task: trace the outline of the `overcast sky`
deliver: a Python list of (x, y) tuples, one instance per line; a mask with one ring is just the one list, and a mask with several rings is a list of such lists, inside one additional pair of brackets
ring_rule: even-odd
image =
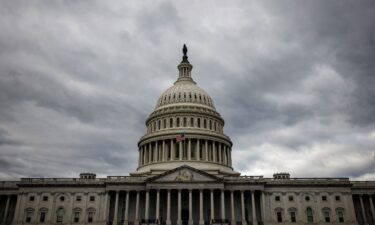
[(349, 177), (354, 180), (375, 180), (375, 1), (234, 1), (174, 1), (26, 1), (0, 1), (0, 180), (11, 180), (23, 177), (77, 177), (80, 172), (95, 172), (101, 177), (109, 175), (125, 175), (136, 170), (138, 159), (137, 141), (145, 132), (145, 120), (154, 108), (158, 98), (177, 78), (178, 72), (176, 67), (181, 60), (183, 43), (187, 43), (189, 60), (193, 65), (193, 79), (213, 97), (216, 108), (226, 121), (225, 132), (233, 141), (233, 162), (235, 170), (247, 175), (262, 175), (269, 177), (276, 172), (287, 171), (294, 177)]

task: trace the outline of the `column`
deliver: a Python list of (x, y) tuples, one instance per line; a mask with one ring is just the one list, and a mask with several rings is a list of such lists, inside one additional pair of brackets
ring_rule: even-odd
[(362, 215), (364, 219), (364, 223), (367, 225), (368, 223), (365, 212), (365, 210), (363, 202), (363, 195), (361, 195), (363, 194), (359, 195), (361, 207)]
[(172, 138), (171, 140), (171, 160), (175, 160), (175, 146)]
[(145, 205), (145, 217), (146, 223), (148, 222), (149, 218), (149, 201), (150, 203), (149, 196), (149, 190), (146, 190)]
[(211, 221), (214, 220), (214, 191), (212, 188), (210, 191), (211, 208), (210, 212), (211, 210), (211, 217), (210, 215)]
[(182, 225), (181, 214), (181, 191), (179, 188), (178, 193), (178, 208), (177, 221), (177, 225)]
[(118, 207), (119, 195), (119, 191), (116, 191), (115, 205), (114, 214), (114, 220), (113, 224), (116, 225), (117, 225), (118, 215)]
[(218, 143), (218, 147), (219, 151), (218, 150), (219, 154), (219, 162), (222, 163), (223, 162), (222, 158), (223, 160), (223, 155), (222, 157), (223, 153), (222, 155), (221, 143)]
[(135, 220), (134, 224), (137, 225), (139, 225), (139, 191), (137, 191), (136, 194), (136, 207), (135, 216)]
[(201, 160), (200, 157), (200, 144), (199, 139), (197, 139), (196, 144), (196, 160)]
[(4, 214), (2, 224), (5, 224), (7, 217), (9, 207), (10, 201), (10, 197), (11, 196), (7, 195), (6, 194), (7, 198)]
[(235, 213), (234, 202), (234, 194), (232, 190), (231, 190), (230, 194), (231, 192), (231, 221), (232, 219), (231, 224), (232, 225), (236, 225)]
[(160, 212), (160, 191), (158, 188), (156, 196), (156, 218), (157, 222), (159, 222)]
[(171, 205), (170, 207), (171, 201), (171, 194), (169, 189), (168, 188), (167, 197), (167, 212), (166, 225), (171, 225)]
[(209, 141), (205, 140), (205, 161), (209, 161), (208, 156), (208, 142)]
[(151, 141), (148, 145), (148, 163), (152, 163), (152, 154), (153, 156), (152, 151), (152, 145)]
[(147, 156), (147, 148), (146, 150), (145, 146), (141, 147), (143, 148), (143, 164), (147, 164), (148, 161), (146, 160), (148, 159)]
[(157, 162), (159, 157), (158, 154), (158, 143), (156, 140), (154, 148), (154, 160), (152, 161)]
[(245, 212), (244, 197), (244, 193), (241, 189), (241, 211), (242, 221), (242, 225), (247, 225), (247, 222), (245, 216)]
[(199, 201), (200, 206), (199, 221), (199, 225), (204, 225), (203, 212), (203, 191), (201, 188), (199, 191), (199, 195), (200, 203)]
[(221, 219), (224, 220), (225, 218), (225, 191), (223, 190), (221, 190)]
[(105, 192), (105, 201), (104, 210), (103, 217), (103, 221), (108, 222), (107, 219), (108, 219), (108, 215), (109, 207), (108, 208), (109, 202), (108, 200), (109, 196), (109, 192)]
[(14, 215), (13, 220), (17, 225), (18, 223), (19, 218), (18, 220), (19, 216), (20, 218), (19, 214), (20, 206), (21, 203), (22, 193), (19, 193), (17, 196), (16, 206)]
[(255, 198), (254, 191), (251, 191), (252, 207), (252, 219), (253, 225), (257, 225), (258, 222), (257, 221), (256, 215), (255, 202)]
[(179, 160), (182, 160), (183, 156), (183, 150), (182, 152), (183, 147), (182, 146), (182, 142), (185, 142), (183, 141), (185, 140), (179, 142)]
[(214, 140), (212, 143), (212, 150), (213, 158), (213, 162), (217, 162), (217, 156), (216, 152), (217, 154), (215, 142)]
[(167, 161), (167, 157), (165, 145), (165, 140), (163, 140), (162, 143), (162, 161)]
[(229, 165), (232, 166), (232, 161), (231, 150), (228, 146), (228, 153), (229, 161)]
[(130, 192), (128, 191), (126, 191), (125, 205), (124, 220), (124, 225), (128, 225), (128, 220), (129, 204), (129, 198)]
[[(265, 208), (265, 195), (263, 190), (261, 194), (262, 200), (262, 220), (264, 225), (266, 221), (265, 216), (266, 213)], [(298, 201), (298, 199), (295, 200)]]
[(189, 189), (189, 225), (193, 225), (193, 214), (192, 209), (193, 211), (192, 204), (192, 191), (193, 190)]
[(374, 222), (375, 220), (375, 214), (373, 202), (372, 197), (372, 195), (367, 195), (369, 196), (369, 200), (371, 209), (371, 212), (372, 216)]
[(190, 160), (191, 160), (191, 150), (192, 152), (191, 147), (191, 140), (189, 137), (188, 142), (188, 155), (187, 159)]

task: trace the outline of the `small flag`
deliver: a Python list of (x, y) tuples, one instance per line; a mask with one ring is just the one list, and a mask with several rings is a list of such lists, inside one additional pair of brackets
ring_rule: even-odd
[(184, 134), (176, 136), (176, 141), (177, 143), (182, 141), (185, 140)]

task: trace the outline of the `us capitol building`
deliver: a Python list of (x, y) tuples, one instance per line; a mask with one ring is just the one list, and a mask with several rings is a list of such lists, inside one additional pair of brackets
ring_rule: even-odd
[(232, 141), (223, 132), (224, 120), (215, 108), (213, 100), (192, 78), (192, 66), (188, 61), (186, 45), (184, 47), (182, 60), (178, 67), (178, 77), (175, 83), (160, 96), (153, 111), (146, 121), (147, 132), (138, 142), (139, 161), (137, 170), (127, 176), (109, 176), (105, 178), (96, 178), (95, 174), (83, 173), (77, 178), (22, 178), (18, 181), (0, 181), (0, 225), (74, 224), (119, 225), (270, 225), (282, 224), (344, 224), (375, 225), (374, 199), (375, 191), (375, 181), (351, 181), (347, 178), (291, 178), (288, 173), (275, 173), (271, 179), (260, 176), (244, 176), (234, 170), (232, 163)]

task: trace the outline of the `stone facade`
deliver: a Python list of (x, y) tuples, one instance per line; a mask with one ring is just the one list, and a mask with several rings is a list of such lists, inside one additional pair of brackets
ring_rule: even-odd
[(375, 225), (374, 203), (375, 189), (375, 182), (355, 182), (345, 178), (291, 178), (288, 173), (277, 173), (272, 179), (261, 176), (243, 176), (233, 170), (231, 154), (232, 143), (229, 137), (223, 133), (224, 120), (216, 110), (212, 98), (202, 89), (198, 87), (192, 78), (191, 73), (193, 67), (189, 62), (185, 49), (182, 61), (178, 66), (179, 77), (172, 87), (166, 90), (158, 100), (155, 109), (146, 121), (147, 132), (138, 143), (139, 160), (137, 170), (128, 176), (109, 176), (105, 178), (96, 178), (95, 174), (81, 174), (79, 178), (23, 178), (19, 181), (0, 181), (0, 223), (6, 225), (66, 224), (125, 225), (204, 225), (213, 224), (248, 225), (297, 224), (346, 224)]

